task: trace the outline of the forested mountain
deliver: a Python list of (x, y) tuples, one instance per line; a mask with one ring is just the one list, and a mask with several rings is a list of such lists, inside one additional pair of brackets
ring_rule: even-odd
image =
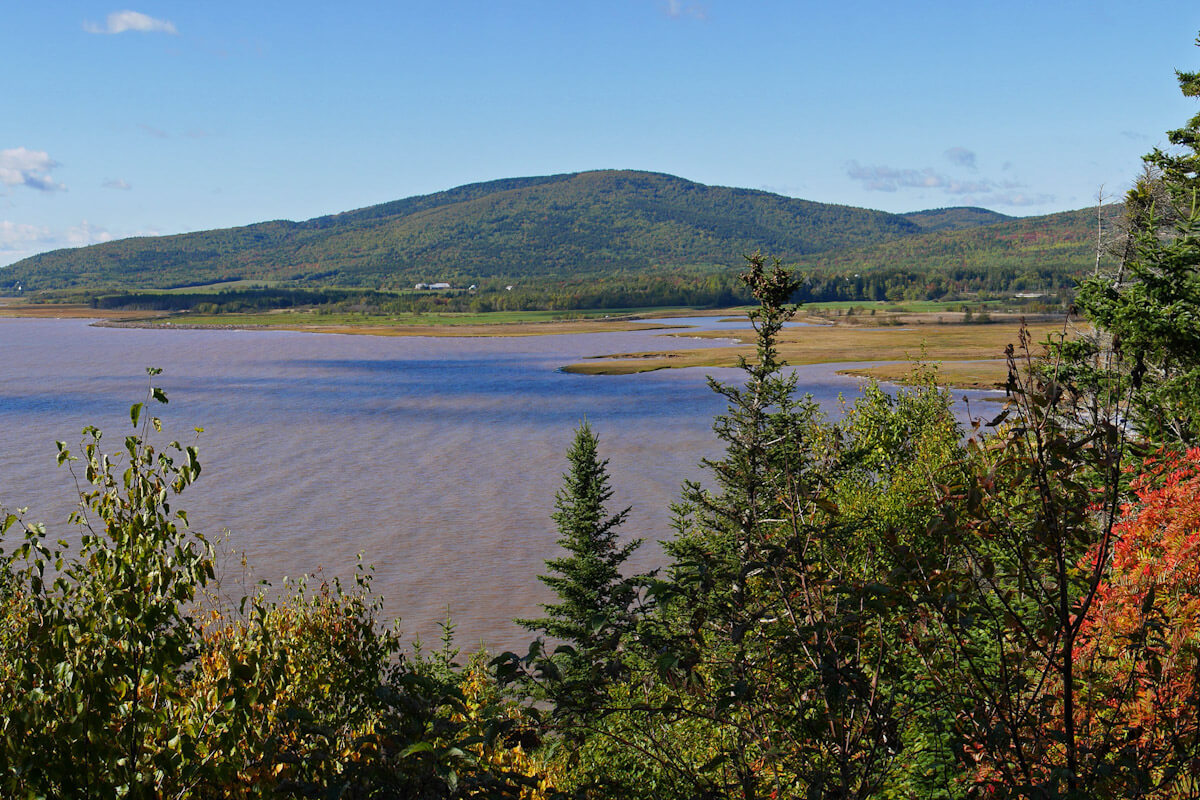
[(307, 297), (309, 289), (405, 289), (422, 282), (447, 282), (459, 287), (478, 284), (481, 297), (452, 301), (464, 310), (730, 304), (748, 300), (737, 293), (735, 277), (741, 255), (762, 250), (799, 265), (809, 276), (799, 300), (862, 300), (938, 298), (962, 293), (1066, 290), (1095, 263), (1095, 210), (1086, 210), (1018, 219), (980, 208), (943, 208), (900, 215), (796, 199), (755, 190), (708, 186), (664, 174), (629, 171), (597, 171), (484, 182), (301, 222), (273, 221), (243, 227), (161, 237), (135, 238), (37, 255), (0, 271), (0, 293), (20, 283), (26, 291), (65, 290), (108, 306), (149, 305), (145, 291), (200, 286), (231, 280), (283, 282), (269, 292), (240, 289), (237, 297), (198, 295), (159, 297), (157, 307), (188, 307), (204, 301), (225, 309), (338, 302), (341, 296)]
[(708, 186), (663, 174), (628, 171), (599, 171), (479, 183), (304, 222), (274, 221), (237, 228), (161, 237), (136, 238), (37, 255), (0, 272), (6, 286), (20, 279), (27, 290), (74, 287), (105, 288), (159, 288), (202, 284), (237, 278), (299, 281), (310, 284), (358, 286), (402, 286), (418, 281), (476, 282), (490, 277), (570, 276), (613, 271), (650, 271), (681, 266), (736, 265), (742, 254), (762, 249), (792, 261), (809, 254), (876, 243), (920, 233), (920, 225), (895, 214), (795, 199), (755, 190)]
[(927, 231), (956, 230), (992, 224), (1013, 219), (1012, 217), (979, 207), (950, 207), (905, 213), (901, 215)]
[[(945, 229), (870, 245), (827, 252), (797, 259), (809, 279), (810, 295), (804, 299), (897, 299), (898, 292), (909, 299), (938, 297), (950, 292), (987, 290), (995, 292), (1070, 289), (1078, 278), (1094, 268), (1097, 248), (1097, 209), (1092, 208), (1027, 218), (1007, 218), (1004, 222), (959, 229)], [(1101, 210), (1107, 224), (1120, 210), (1115, 204)]]

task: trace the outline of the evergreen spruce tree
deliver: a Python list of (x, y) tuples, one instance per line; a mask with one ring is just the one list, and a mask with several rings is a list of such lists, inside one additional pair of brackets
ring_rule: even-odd
[(709, 382), (729, 405), (713, 426), (726, 451), (721, 458), (705, 461), (713, 488), (688, 483), (676, 519), (678, 537), (662, 546), (671, 558), (668, 581), (654, 589), (663, 625), (655, 649), (662, 682), (683, 688), (656, 708), (657, 721), (689, 719), (712, 729), (708, 764), (680, 765), (703, 789), (698, 796), (851, 798), (879, 796), (899, 748), (899, 708), (909, 705), (889, 680), (902, 668), (894, 642), (885, 639), (890, 626), (880, 573), (862, 570), (869, 560), (860, 557), (862, 532), (841, 518), (832, 486), (840, 471), (838, 436), (810, 396), (796, 397), (796, 375), (787, 372), (778, 348), (780, 332), (797, 309), (790, 301), (800, 285), (795, 275), (778, 260), (754, 254), (741, 277), (761, 305), (748, 314), (757, 338), (756, 357), (740, 359), (744, 382)]
[[(1114, 275), (1096, 275), (1081, 285), (1076, 304), (1101, 332), (1096, 338), (1085, 338), (1063, 349), (1073, 359), (1076, 378), (1094, 383), (1115, 382), (1131, 393), (1130, 417), (1140, 434), (1153, 443), (1195, 445), (1200, 437), (1200, 317), (1195, 310), (1200, 307), (1200, 113), (1167, 135), (1175, 149), (1167, 153), (1157, 148), (1145, 157), (1147, 171), (1125, 198), (1125, 222), (1129, 232), (1118, 247), (1119, 265)], [(1200, 98), (1200, 71), (1176, 73), (1183, 96)], [(1120, 363), (1115, 369), (1097, 370), (1115, 357)]]
[(568, 554), (545, 562), (550, 573), (538, 578), (555, 592), (559, 601), (544, 605), (545, 618), (516, 620), (524, 627), (563, 642), (551, 660), (554, 670), (546, 692), (563, 711), (582, 705), (601, 691), (606, 681), (625, 672), (621, 662), (622, 636), (630, 631), (635, 623), (633, 608), (638, 596), (639, 578), (622, 576), (621, 566), (641, 544), (640, 539), (622, 545), (617, 534), (630, 509), (608, 516), (607, 507), (612, 495), (605, 461), (599, 458), (597, 436), (585, 421), (577, 430), (575, 439), (568, 453), (569, 469), (556, 499), (555, 521), (560, 535), (557, 543)]
[(714, 432), (727, 447), (722, 459), (703, 461), (717, 487), (713, 492), (694, 482), (684, 485), (684, 503), (677, 508), (679, 537), (663, 546), (673, 558), (676, 581), (692, 583), (702, 595), (692, 606), (697, 617), (730, 616), (730, 627), (741, 625), (740, 610), (745, 602), (746, 564), (761, 560), (761, 543), (788, 513), (784, 507), (804, 476), (805, 438), (814, 430), (820, 411), (810, 397), (796, 398), (796, 376), (784, 373), (777, 347), (779, 333), (798, 308), (788, 303), (800, 283), (776, 258), (770, 271), (765, 258), (759, 253), (747, 257), (747, 270), (741, 277), (761, 305), (747, 314), (758, 336), (755, 359), (739, 358), (738, 366), (746, 374), (744, 383), (722, 383), (709, 377), (709, 386), (728, 401), (727, 411), (714, 420)]

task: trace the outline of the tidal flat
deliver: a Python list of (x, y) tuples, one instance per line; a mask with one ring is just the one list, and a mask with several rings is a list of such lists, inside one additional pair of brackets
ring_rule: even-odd
[[(805, 324), (786, 328), (780, 333), (779, 355), (792, 366), (857, 362), (890, 362), (846, 369), (843, 373), (901, 384), (911, 377), (915, 361), (937, 366), (938, 382), (956, 388), (987, 390), (1002, 387), (1008, 374), (1004, 348), (1017, 342), (1022, 324), (1026, 324), (1027, 334), (1040, 353), (1043, 343), (1077, 335), (1081, 328), (1063, 320), (1023, 323), (1021, 318), (1008, 314), (986, 324), (963, 323), (959, 314), (947, 322), (948, 314), (908, 314), (891, 318), (896, 324), (870, 328), (870, 323), (852, 324), (809, 317)], [(734, 339), (735, 346), (692, 347), (678, 350), (610, 353), (566, 366), (568, 372), (597, 375), (633, 374), (671, 368), (699, 367), (716, 368), (736, 366), (738, 358), (754, 357), (754, 335), (750, 329), (715, 331), (674, 332), (673, 336), (685, 336), (693, 340)]]

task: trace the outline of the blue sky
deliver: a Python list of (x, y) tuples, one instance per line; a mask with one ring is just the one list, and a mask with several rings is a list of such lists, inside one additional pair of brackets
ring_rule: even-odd
[(1139, 171), (1139, 157), (1198, 109), (1178, 92), (1172, 70), (1200, 68), (1200, 4), (1194, 0), (985, 2), (758, 0), (474, 0), (346, 2), (96, 2), (10, 2), (0, 6), (0, 63), (8, 76), (0, 102), (0, 265), (40, 251), (134, 235), (183, 232), (283, 218), (300, 220), (481, 180), (605, 168), (658, 170), (705, 183), (764, 189), (807, 199), (896, 211), (978, 204), (1018, 216), (1087, 206), (1100, 190), (1119, 195)]

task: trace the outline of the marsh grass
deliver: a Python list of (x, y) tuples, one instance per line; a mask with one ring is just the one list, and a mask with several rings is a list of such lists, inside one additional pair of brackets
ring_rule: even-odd
[[(869, 328), (841, 325), (824, 325), (784, 329), (780, 336), (779, 349), (782, 358), (790, 365), (857, 362), (900, 362), (856, 371), (852, 374), (869, 374), (884, 380), (897, 380), (908, 372), (913, 361), (940, 362), (940, 375), (947, 385), (963, 388), (990, 388), (998, 381), (1003, 384), (1003, 369), (985, 363), (957, 364), (953, 362), (984, 362), (1003, 358), (1005, 345), (1017, 340), (1020, 320), (1011, 320), (985, 325), (954, 323), (936, 325), (936, 314), (933, 319), (899, 327)], [(739, 356), (753, 356), (752, 331), (689, 332), (696, 338), (734, 339), (739, 343), (733, 347), (718, 347), (659, 353), (650, 352), (613, 354), (566, 367), (566, 371), (583, 374), (629, 374), (667, 368), (698, 367), (734, 367)], [(1041, 322), (1028, 325), (1034, 342), (1063, 334), (1064, 323)]]

